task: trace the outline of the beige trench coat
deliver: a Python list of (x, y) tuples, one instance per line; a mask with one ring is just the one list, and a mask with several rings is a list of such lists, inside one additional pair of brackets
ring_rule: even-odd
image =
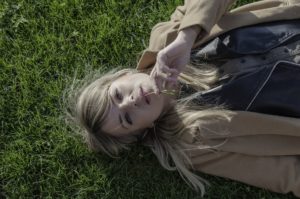
[[(222, 137), (218, 136), (206, 135), (205, 138), (209, 140), (210, 144), (218, 144), (225, 139), (228, 141), (218, 149), (217, 153), (206, 150), (196, 149), (187, 153), (191, 156), (194, 169), (202, 172), (235, 180), (276, 192), (283, 193), (292, 192), (295, 196), (300, 197), (300, 119), (248, 112), (240, 111), (235, 111), (231, 122), (219, 122), (217, 126), (216, 124), (207, 127), (217, 131), (224, 130), (230, 132)], [(300, 18), (300, 0), (268, 0), (260, 1), (243, 6), (228, 12), (226, 12), (234, 0), (186, 0), (184, 6), (179, 6), (172, 15), (170, 21), (157, 24), (152, 30), (150, 39), (149, 46), (144, 52), (136, 68), (141, 69), (152, 67), (155, 62), (157, 52), (170, 43), (175, 39), (179, 30), (195, 25), (199, 25), (202, 30), (193, 46), (196, 47), (213, 38), (227, 31), (243, 26), (279, 20), (295, 19)], [(191, 135), (185, 135), (184, 139), (186, 139), (192, 142)]]

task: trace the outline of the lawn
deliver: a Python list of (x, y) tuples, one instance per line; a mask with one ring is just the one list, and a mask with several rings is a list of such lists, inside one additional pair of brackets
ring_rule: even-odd
[[(181, 4), (182, 0), (136, 0), (2, 0), (0, 4), (0, 136), (0, 198), (97, 198), (108, 199), (123, 198), (127, 199), (146, 198), (156, 199), (177, 198), (201, 198), (200, 194), (192, 190), (181, 178), (177, 173), (164, 170), (159, 164), (154, 155), (148, 149), (141, 146), (135, 146), (129, 151), (125, 151), (120, 158), (112, 159), (107, 156), (90, 152), (72, 130), (65, 125), (62, 119), (62, 110), (61, 105), (63, 91), (70, 86), (73, 78), (82, 78), (88, 71), (98, 69), (103, 72), (117, 66), (126, 67), (134, 67), (142, 50), (147, 46), (151, 27), (158, 22), (167, 20), (176, 6)], [(207, 193), (204, 198), (213, 198), (217, 199), (226, 198), (293, 198), (292, 195), (285, 195), (277, 194), (221, 178), (200, 174), (211, 182), (211, 186), (207, 188)], [(240, 5), (254, 0), (238, 1), (236, 5)]]

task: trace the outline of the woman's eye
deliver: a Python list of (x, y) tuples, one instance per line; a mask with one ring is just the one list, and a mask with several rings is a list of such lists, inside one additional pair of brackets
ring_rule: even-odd
[(125, 118), (127, 122), (131, 125), (133, 124), (131, 119), (128, 113), (125, 113)]
[(116, 90), (115, 95), (118, 100), (122, 100), (122, 97), (120, 93)]

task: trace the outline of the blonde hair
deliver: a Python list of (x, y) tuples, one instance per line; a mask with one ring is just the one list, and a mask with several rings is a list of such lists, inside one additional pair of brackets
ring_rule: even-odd
[[(185, 181), (196, 190), (201, 191), (202, 195), (206, 192), (203, 183), (208, 184), (204, 179), (192, 172), (193, 166), (190, 158), (187, 154), (189, 149), (206, 149), (211, 147), (203, 145), (200, 136), (204, 129), (201, 128), (203, 123), (208, 123), (217, 120), (230, 120), (230, 112), (224, 109), (220, 106), (201, 106), (193, 104), (192, 97), (187, 97), (183, 99), (178, 99), (176, 105), (160, 116), (156, 122), (154, 128), (145, 130), (141, 143), (146, 146), (149, 146), (156, 156), (163, 167), (168, 170), (177, 170)], [(123, 69), (118, 71), (115, 69), (105, 74), (101, 75), (88, 76), (79, 83), (73, 83), (73, 85), (66, 93), (65, 100), (66, 110), (68, 121), (72, 121), (74, 125), (79, 125), (81, 134), (90, 149), (97, 152), (101, 151), (112, 157), (118, 156), (119, 152), (123, 149), (128, 149), (129, 144), (139, 141), (137, 136), (115, 137), (107, 134), (101, 131), (101, 126), (111, 105), (108, 99), (108, 89), (112, 82), (122, 76), (128, 73), (145, 72), (147, 71), (138, 71), (134, 69)], [(185, 71), (179, 75), (179, 81), (189, 85), (199, 91), (208, 89), (218, 80), (218, 72), (216, 67), (210, 66), (187, 66)], [(195, 139), (195, 143), (190, 143), (183, 139), (182, 136), (189, 133)]]
[(116, 137), (109, 135), (104, 132), (101, 132), (101, 125), (106, 116), (111, 104), (108, 97), (108, 89), (112, 82), (122, 76), (128, 73), (136, 73), (137, 71), (133, 69), (124, 69), (122, 70), (114, 69), (105, 74), (94, 71), (89, 74), (82, 80), (77, 80), (75, 76), (73, 80), (72, 86), (64, 91), (63, 103), (64, 111), (66, 115), (65, 122), (76, 132), (78, 132), (83, 137), (84, 141), (92, 151), (105, 153), (112, 157), (116, 157), (122, 149), (128, 149), (128, 144), (133, 142), (137, 139), (133, 136), (121, 137)]

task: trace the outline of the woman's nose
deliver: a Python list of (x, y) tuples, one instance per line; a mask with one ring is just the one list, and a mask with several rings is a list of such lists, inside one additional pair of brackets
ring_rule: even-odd
[(130, 95), (126, 98), (124, 98), (126, 99), (122, 101), (124, 102), (120, 105), (121, 107), (119, 108), (131, 108), (137, 106), (137, 102), (133, 95), (132, 94)]

